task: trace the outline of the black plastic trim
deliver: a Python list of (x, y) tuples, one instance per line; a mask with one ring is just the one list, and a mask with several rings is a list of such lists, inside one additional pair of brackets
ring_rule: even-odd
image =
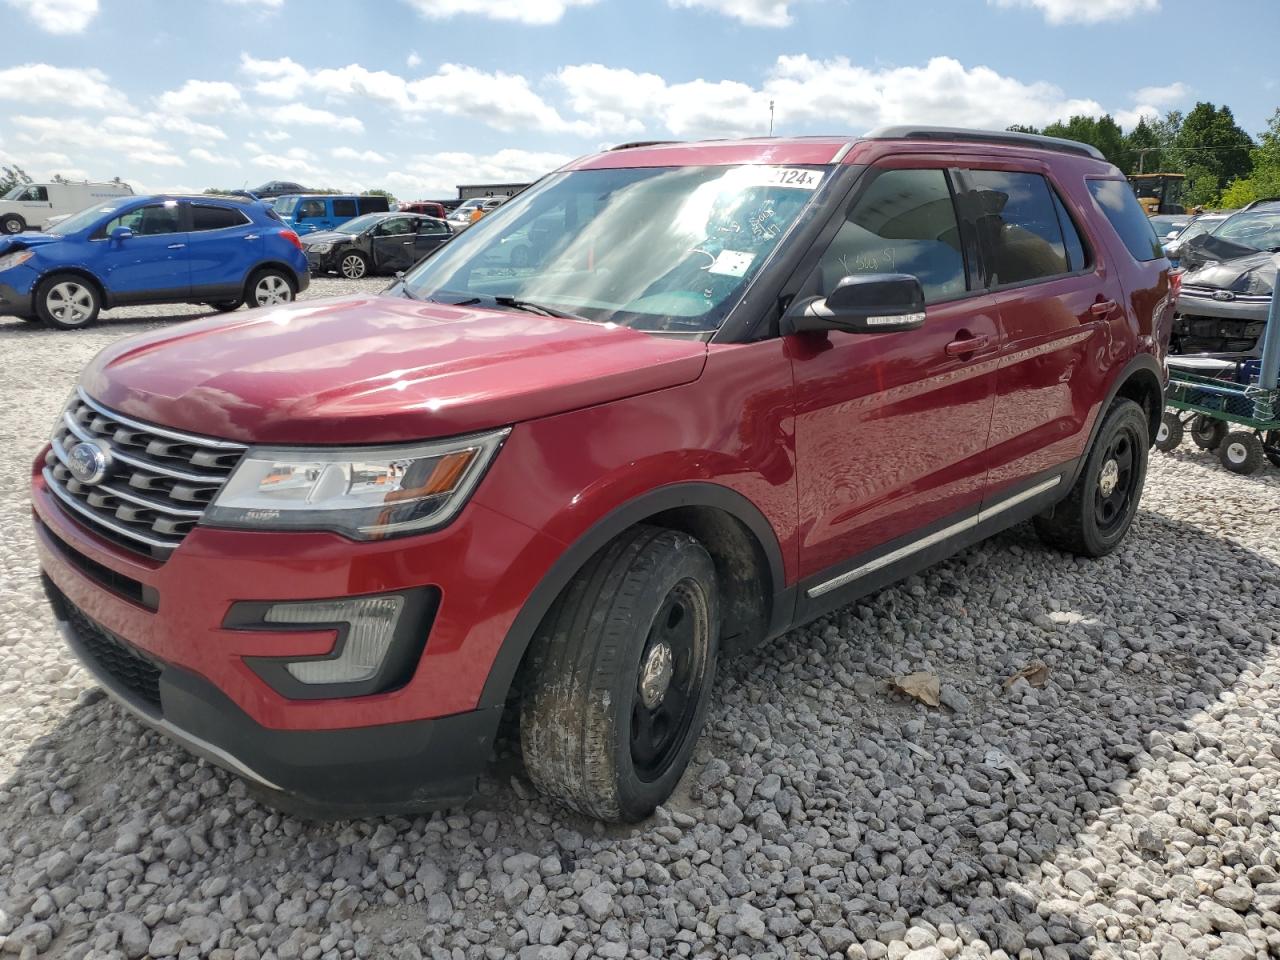
[(939, 126), (896, 125), (878, 128), (865, 135), (864, 140), (912, 140), (938, 142), (974, 142), (978, 143), (1019, 146), (1081, 155), (1105, 162), (1106, 158), (1097, 147), (1077, 141), (1061, 138), (1010, 131), (997, 131)]
[(79, 552), (61, 538), (38, 515), (33, 517), (37, 533), (51, 550), (87, 578), (112, 594), (151, 611), (157, 610), (159, 605), (159, 594), (154, 588), (118, 572)]
[(550, 607), (577, 571), (598, 551), (626, 529), (656, 514), (679, 507), (702, 506), (721, 509), (743, 523), (763, 549), (772, 582), (768, 636), (774, 636), (788, 628), (792, 617), (792, 607), (785, 602), (793, 596), (785, 586), (782, 550), (771, 525), (757, 507), (741, 494), (717, 484), (704, 482), (688, 482), (665, 486), (641, 496), (607, 514), (563, 552), (526, 601), (512, 624), (493, 662), (479, 700), (480, 708), (499, 708), (504, 704), (517, 671), (535, 631)]

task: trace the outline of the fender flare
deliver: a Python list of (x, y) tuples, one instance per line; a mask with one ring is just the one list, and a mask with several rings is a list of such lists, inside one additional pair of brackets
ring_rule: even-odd
[(772, 526), (755, 504), (740, 493), (716, 483), (693, 481), (667, 485), (641, 495), (617, 507), (599, 519), (571, 545), (567, 547), (527, 598), (507, 632), (490, 668), (476, 709), (502, 707), (535, 632), (553, 603), (581, 567), (597, 552), (626, 529), (656, 514), (679, 507), (698, 506), (720, 509), (744, 524), (762, 548), (770, 573), (775, 598), (784, 592), (785, 570), (782, 551)]
[(1119, 394), (1122, 387), (1132, 379), (1134, 375), (1141, 371), (1145, 371), (1153, 376), (1160, 395), (1160, 401), (1152, 412), (1151, 430), (1149, 440), (1154, 443), (1157, 428), (1164, 409), (1164, 397), (1166, 386), (1166, 378), (1160, 364), (1151, 353), (1137, 353), (1125, 365), (1113, 380), (1091, 428), (1088, 441), (1066, 488), (1068, 491), (1073, 488), (1088, 458), (1089, 452), (1093, 447), (1106, 412)]

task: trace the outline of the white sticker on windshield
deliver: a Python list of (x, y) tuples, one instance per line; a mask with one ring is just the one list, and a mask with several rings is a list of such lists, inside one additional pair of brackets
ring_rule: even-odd
[(754, 254), (748, 252), (729, 250), (722, 250), (708, 269), (708, 273), (733, 277), (743, 277), (755, 258)]
[(773, 186), (815, 191), (822, 181), (822, 172), (810, 169), (761, 166), (746, 167), (752, 174), (750, 185), (757, 186)]

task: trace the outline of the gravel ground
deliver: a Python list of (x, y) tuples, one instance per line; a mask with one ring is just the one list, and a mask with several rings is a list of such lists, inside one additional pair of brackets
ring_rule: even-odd
[[(1105, 561), (1083, 562), (1043, 549), (1024, 526), (725, 667), (698, 756), (675, 799), (644, 825), (616, 829), (572, 816), (532, 795), (507, 747), (474, 803), (445, 815), (312, 825), (257, 804), (245, 785), (143, 729), (97, 692), (59, 643), (35, 576), (25, 490), (28, 461), (49, 428), (78, 369), (100, 346), (172, 309), (113, 311), (113, 322), (78, 334), (47, 333), (16, 322), (0, 325), (5, 352), (0, 562), (0, 945), (22, 957), (403, 958), (841, 957), (922, 960), (956, 957), (1256, 958), (1280, 954), (1280, 470), (1238, 479), (1197, 451), (1155, 456), (1141, 513), (1123, 549)], [(933, 710), (889, 691), (887, 678), (921, 669), (941, 676), (943, 706)], [(1044, 686), (1001, 682), (1035, 660), (1048, 666)], [(318, 281), (311, 295), (380, 287)]]

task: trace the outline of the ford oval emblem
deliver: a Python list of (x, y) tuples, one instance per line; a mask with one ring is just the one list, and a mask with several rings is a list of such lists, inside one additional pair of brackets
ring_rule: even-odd
[(77, 481), (86, 485), (96, 485), (106, 478), (112, 465), (109, 453), (98, 444), (86, 441), (78, 443), (69, 450), (67, 457), (67, 465), (70, 472)]
[(1214, 292), (1213, 299), (1217, 301), (1232, 301), (1236, 298), (1233, 292), (1225, 290), (1219, 290)]

